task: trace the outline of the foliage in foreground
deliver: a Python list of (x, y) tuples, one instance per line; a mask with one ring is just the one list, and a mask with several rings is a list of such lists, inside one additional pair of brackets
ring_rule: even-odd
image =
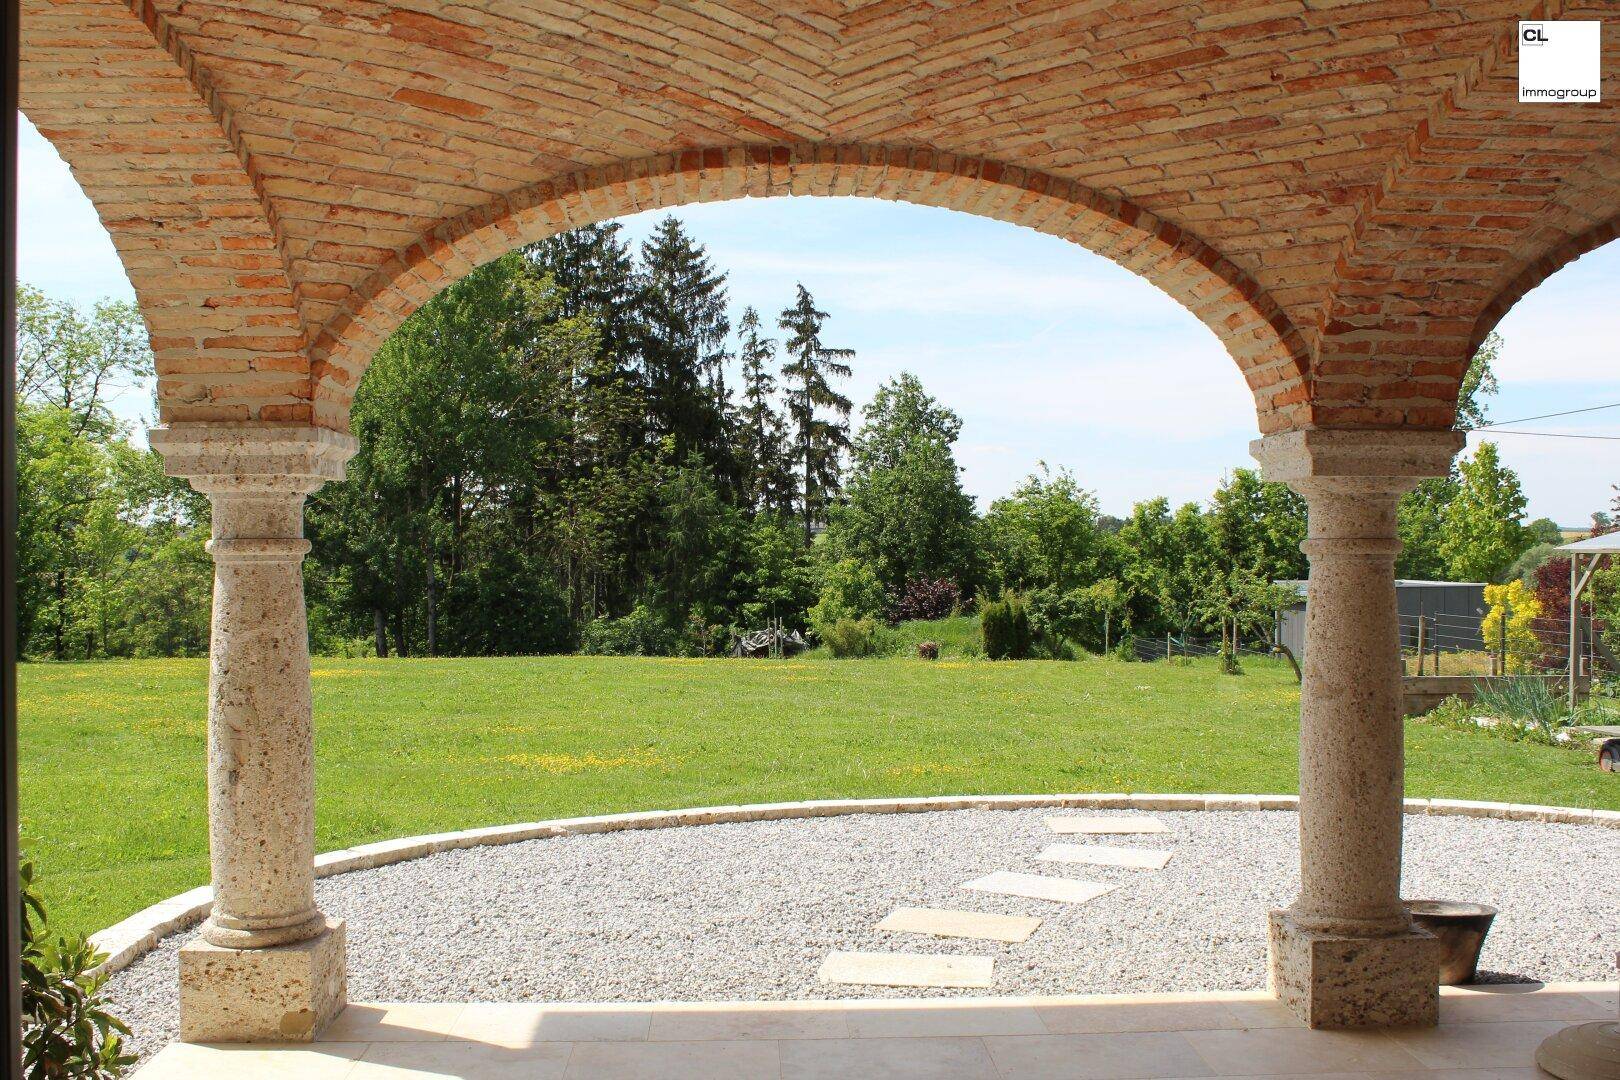
[(101, 992), (106, 976), (89, 974), (104, 958), (81, 936), (46, 937), (47, 913), (38, 887), (33, 863), (25, 857), (19, 867), (21, 918), (21, 987), (23, 1026), (23, 1065), (27, 1080), (99, 1080), (121, 1076), (136, 1058), (123, 1050), (122, 1037), (129, 1034), (127, 1026), (107, 1012)]

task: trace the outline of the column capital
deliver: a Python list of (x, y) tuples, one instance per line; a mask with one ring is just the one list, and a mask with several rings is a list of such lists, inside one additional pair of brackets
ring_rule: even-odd
[(1447, 475), (1453, 458), (1466, 442), (1464, 433), (1452, 430), (1335, 430), (1313, 429), (1279, 433), (1251, 442), (1250, 453), (1260, 463), (1264, 480), (1283, 482), (1303, 494), (1398, 495), (1412, 489), (1423, 479)]
[(159, 426), (148, 431), (149, 445), (163, 456), (167, 475), (188, 478), (196, 490), (209, 494), (308, 495), (328, 481), (342, 480), (346, 463), (359, 447), (352, 435), (307, 425), (248, 422), (189, 422)]

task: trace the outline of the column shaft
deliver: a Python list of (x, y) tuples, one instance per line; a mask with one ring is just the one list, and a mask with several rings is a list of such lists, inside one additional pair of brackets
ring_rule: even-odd
[(308, 939), (324, 931), (325, 921), (314, 905), (314, 771), (311, 695), (302, 560), (310, 545), (302, 536), (303, 491), (212, 490), (213, 538), (209, 546), (216, 566), (212, 618), (208, 744), (211, 868), (216, 898), (202, 936), (215, 945), (232, 948), (260, 948)]
[(1404, 931), (1411, 925), (1399, 899), (1404, 768), (1399, 627), (1393, 568), (1399, 545), (1396, 534), (1397, 491), (1333, 492), (1307, 482), (1299, 485), (1309, 502), (1309, 538), (1303, 547), (1310, 559), (1300, 742), (1300, 795), (1301, 893), (1291, 910), (1297, 923), (1309, 929), (1371, 933)]

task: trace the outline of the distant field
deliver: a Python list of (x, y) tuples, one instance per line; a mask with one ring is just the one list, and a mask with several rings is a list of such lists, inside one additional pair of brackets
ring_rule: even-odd
[[(1223, 678), (1209, 661), (1186, 666), (1105, 661), (992, 663), (966, 660), (768, 661), (552, 657), (500, 659), (328, 659), (315, 662), (320, 850), (403, 835), (567, 815), (773, 800), (957, 793), (1098, 791), (1293, 792), (1296, 785), (1297, 687), (1286, 664), (1246, 660), (1246, 676)], [(97, 930), (156, 900), (207, 881), (204, 739), (206, 660), (23, 665), (20, 674), (22, 816), (60, 927)], [(1620, 808), (1620, 777), (1598, 773), (1584, 754), (1415, 725), (1408, 728), (1408, 788), (1413, 795)], [(949, 622), (901, 628), (905, 638), (935, 637), (959, 654), (966, 632)]]

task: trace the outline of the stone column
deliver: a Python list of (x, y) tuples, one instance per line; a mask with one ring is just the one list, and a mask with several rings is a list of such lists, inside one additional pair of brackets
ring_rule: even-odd
[(1313, 1027), (1432, 1025), (1437, 1019), (1438, 943), (1411, 923), (1400, 896), (1404, 756), (1399, 628), (1393, 564), (1399, 551), (1395, 513), (1400, 496), (1425, 477), (1443, 475), (1463, 439), (1458, 433), (1406, 431), (1358, 432), (1306, 431), (1270, 436), (1251, 445), (1267, 479), (1284, 481), (1306, 498), (1309, 509), (1308, 540), (1302, 545), (1310, 563), (1300, 731), (1300, 830), (1301, 894), (1288, 909), (1271, 913), (1269, 982), (1279, 999)]
[(302, 565), (310, 543), (302, 536), (305, 498), (328, 480), (340, 479), (355, 442), (350, 436), (298, 424), (174, 424), (149, 433), (170, 474), (185, 477), (212, 502), (212, 554), (215, 572), (211, 633), (208, 732), (208, 787), (213, 906), (200, 938), (181, 951), (181, 1037), (189, 1041), (306, 1041), (344, 1006), (346, 994), (343, 923), (326, 918), (314, 904), (314, 768), (310, 673)]

